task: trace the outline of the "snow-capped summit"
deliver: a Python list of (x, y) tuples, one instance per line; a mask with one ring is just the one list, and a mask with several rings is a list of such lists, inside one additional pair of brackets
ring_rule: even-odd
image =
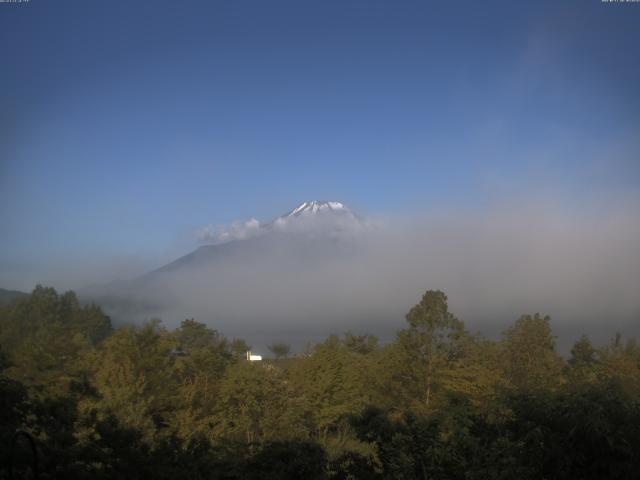
[(350, 213), (350, 211), (343, 203), (334, 201), (318, 201), (314, 200), (304, 202), (283, 216), (284, 217), (292, 217), (325, 211), (338, 211), (346, 213)]
[(332, 235), (338, 232), (353, 231), (365, 227), (367, 222), (354, 213), (342, 202), (334, 201), (321, 201), (313, 200), (304, 202), (288, 212), (266, 223), (262, 223), (253, 218), (247, 221), (237, 221), (228, 226), (218, 226), (210, 225), (197, 232), (198, 238), (202, 243), (212, 245), (225, 243), (236, 240), (242, 240), (274, 232), (306, 233), (317, 234), (328, 234)]
[[(306, 277), (312, 286), (318, 271), (359, 255), (359, 245), (367, 245), (365, 237), (376, 228), (374, 223), (357, 215), (340, 201), (306, 201), (266, 224), (254, 219), (234, 222), (227, 226), (209, 225), (198, 232), (201, 246), (178, 259), (127, 282), (121, 282), (83, 292), (84, 297), (107, 306), (114, 315), (136, 315), (144, 313), (150, 317), (161, 310), (169, 311), (174, 308), (174, 302), (184, 304), (185, 312), (194, 307), (190, 295), (202, 288), (215, 293), (217, 299), (201, 298), (209, 306), (229, 297), (240, 298), (235, 292), (247, 292), (247, 284), (258, 290), (254, 283), (248, 283), (251, 277), (260, 278), (264, 285), (268, 284), (268, 272), (275, 271), (280, 272), (297, 287), (297, 277)], [(263, 298), (270, 303), (267, 286)]]
[(264, 226), (266, 230), (276, 230), (320, 235), (325, 234), (333, 235), (340, 232), (344, 233), (361, 229), (367, 223), (341, 202), (335, 201), (321, 201), (313, 200), (304, 202), (293, 209)]

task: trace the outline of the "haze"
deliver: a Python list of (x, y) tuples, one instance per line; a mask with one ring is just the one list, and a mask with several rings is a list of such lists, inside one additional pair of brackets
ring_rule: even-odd
[(370, 223), (367, 229), (350, 234), (345, 251), (320, 251), (317, 259), (292, 253), (287, 242), (219, 261), (214, 272), (204, 269), (145, 292), (153, 311), (111, 312), (117, 321), (141, 321), (158, 315), (170, 326), (193, 316), (232, 336), (243, 336), (259, 346), (274, 340), (297, 341), (351, 329), (390, 337), (402, 324), (404, 315), (427, 289), (444, 289), (452, 309), (470, 328), (494, 335), (523, 313), (547, 312), (565, 345), (587, 332), (603, 343), (614, 329), (637, 336), (640, 312), (640, 64), (635, 46), (640, 42), (638, 5), (575, 1), (514, 3), (342, 2), (155, 2), (152, 11), (142, 3), (42, 2), (0, 5), (0, 39), (4, 57), (0, 86), (0, 288), (30, 291), (37, 283), (85, 291), (140, 277), (210, 242), (256, 239), (256, 221), (266, 222), (309, 199), (341, 200)]

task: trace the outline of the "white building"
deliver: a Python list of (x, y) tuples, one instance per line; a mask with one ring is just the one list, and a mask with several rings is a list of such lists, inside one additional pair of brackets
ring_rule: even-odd
[(251, 354), (251, 351), (247, 351), (246, 354), (246, 359), (249, 361), (261, 361), (262, 359), (263, 358), (259, 355), (255, 355)]

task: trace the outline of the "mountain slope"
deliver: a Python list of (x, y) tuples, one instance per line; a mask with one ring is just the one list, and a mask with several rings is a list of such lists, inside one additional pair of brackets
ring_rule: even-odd
[[(291, 321), (300, 314), (300, 307), (330, 300), (329, 295), (322, 299), (326, 287), (320, 273), (335, 268), (357, 255), (356, 239), (365, 229), (367, 223), (340, 202), (309, 201), (303, 203), (281, 216), (262, 225), (251, 237), (204, 245), (166, 265), (126, 282), (117, 282), (101, 287), (78, 292), (83, 299), (98, 302), (114, 318), (128, 321), (159, 316), (166, 320), (208, 316), (227, 319), (232, 318), (241, 323), (253, 322), (258, 315), (267, 321)], [(262, 305), (258, 310), (248, 305)]]
[(30, 294), (15, 290), (9, 290), (0, 288), (0, 304), (6, 304), (10, 303), (14, 300), (20, 298), (28, 296)]

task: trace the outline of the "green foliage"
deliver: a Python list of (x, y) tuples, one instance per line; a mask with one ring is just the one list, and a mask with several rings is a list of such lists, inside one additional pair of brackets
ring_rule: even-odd
[(5, 447), (0, 449), (0, 465), (7, 465), (9, 461), (9, 452), (6, 446), (10, 444), (13, 435), (15, 431), (25, 424), (28, 412), (27, 391), (25, 387), (20, 383), (7, 377), (4, 373), (5, 369), (10, 365), (6, 355), (0, 348), (0, 445)]
[(83, 374), (81, 358), (112, 331), (110, 321), (96, 305), (81, 306), (74, 292), (67, 292), (60, 295), (52, 288), (37, 286), (30, 296), (18, 299), (8, 306), (0, 308), (0, 343), (12, 360), (13, 366), (6, 370), (7, 376), (19, 381), (28, 387), (32, 394), (40, 394), (44, 396), (66, 394), (75, 380)]
[(266, 445), (256, 454), (250, 458), (245, 469), (243, 478), (259, 480), (296, 480), (300, 479), (321, 480), (326, 478), (326, 454), (320, 446), (311, 442), (274, 442)]
[(329, 464), (329, 475), (332, 480), (353, 480), (364, 479), (377, 480), (383, 478), (380, 472), (380, 469), (375, 459), (370, 455), (364, 455), (354, 451), (346, 451)]
[(19, 298), (23, 298), (29, 295), (26, 293), (14, 290), (8, 290), (0, 288), (0, 305), (9, 304), (15, 300)]
[(268, 346), (269, 350), (275, 355), (276, 359), (280, 359), (285, 358), (289, 355), (291, 348), (290, 344), (285, 343), (281, 342), (277, 342), (272, 344)]
[[(310, 346), (303, 355), (288, 358), (288, 344), (271, 345), (277, 361), (249, 362), (244, 359), (249, 346), (241, 339), (229, 341), (217, 331), (190, 318), (169, 332), (158, 319), (139, 326), (123, 326), (115, 330), (97, 305), (81, 306), (75, 294), (38, 286), (31, 295), (0, 307), (0, 462), (7, 465), (10, 439), (17, 428), (30, 432), (36, 440), (45, 478), (84, 479), (352, 479), (567, 479), (636, 478), (640, 457), (640, 346), (618, 334), (609, 345), (599, 349), (585, 336), (576, 342), (566, 363), (556, 351), (549, 318), (538, 314), (521, 316), (498, 343), (467, 332), (463, 323), (449, 311), (446, 294), (429, 290), (407, 315), (408, 327), (383, 347), (374, 336), (347, 333)], [(0, 467), (0, 479), (8, 478), (8, 472)]]
[(346, 348), (352, 352), (364, 355), (374, 352), (379, 348), (379, 342), (378, 338), (372, 335), (355, 335), (351, 332), (347, 332), (344, 336), (343, 342)]
[(602, 478), (632, 478), (636, 475), (640, 459), (640, 404), (637, 398), (629, 396), (618, 382), (612, 381), (575, 390), (564, 389), (552, 394), (541, 392), (535, 395), (519, 395), (508, 400), (515, 416), (506, 424), (511, 434), (523, 443), (522, 463), (537, 471), (538, 478), (572, 479), (577, 478), (593, 479)]
[(521, 389), (553, 388), (559, 385), (563, 380), (562, 372), (564, 365), (562, 358), (555, 352), (555, 342), (550, 325), (550, 317), (537, 314), (533, 315), (523, 315), (515, 324), (504, 333), (503, 348), (503, 355), (505, 363), (504, 377), (508, 385)]
[(372, 382), (372, 372), (367, 369), (368, 362), (359, 354), (353, 352), (336, 336), (331, 336), (324, 343), (314, 346), (306, 357), (294, 361), (289, 368), (289, 376), (292, 387), (301, 401), (314, 437), (325, 443), (331, 431), (339, 436), (344, 435), (345, 425), (342, 421), (345, 417), (362, 409), (371, 398), (369, 386)]
[(217, 433), (235, 440), (245, 440), (247, 444), (261, 443), (305, 436), (295, 399), (280, 370), (270, 365), (257, 362), (238, 362), (228, 368), (222, 381), (218, 402), (217, 423)]
[(440, 291), (427, 291), (419, 303), (412, 308), (406, 316), (409, 328), (398, 332), (397, 341), (389, 351), (388, 363), (388, 371), (400, 373), (386, 382), (402, 393), (403, 405), (418, 411), (428, 410), (435, 394), (441, 389), (445, 372), (462, 354), (462, 342), (467, 335), (462, 322), (449, 312), (446, 295)]
[(230, 344), (230, 349), (235, 359), (241, 359), (245, 357), (247, 351), (251, 350), (251, 345), (247, 344), (245, 340), (241, 339), (233, 339)]
[(597, 381), (598, 373), (602, 366), (599, 352), (592, 344), (588, 337), (583, 335), (574, 345), (571, 350), (571, 355), (567, 363), (567, 376), (572, 384), (578, 385), (585, 383), (593, 383)]

